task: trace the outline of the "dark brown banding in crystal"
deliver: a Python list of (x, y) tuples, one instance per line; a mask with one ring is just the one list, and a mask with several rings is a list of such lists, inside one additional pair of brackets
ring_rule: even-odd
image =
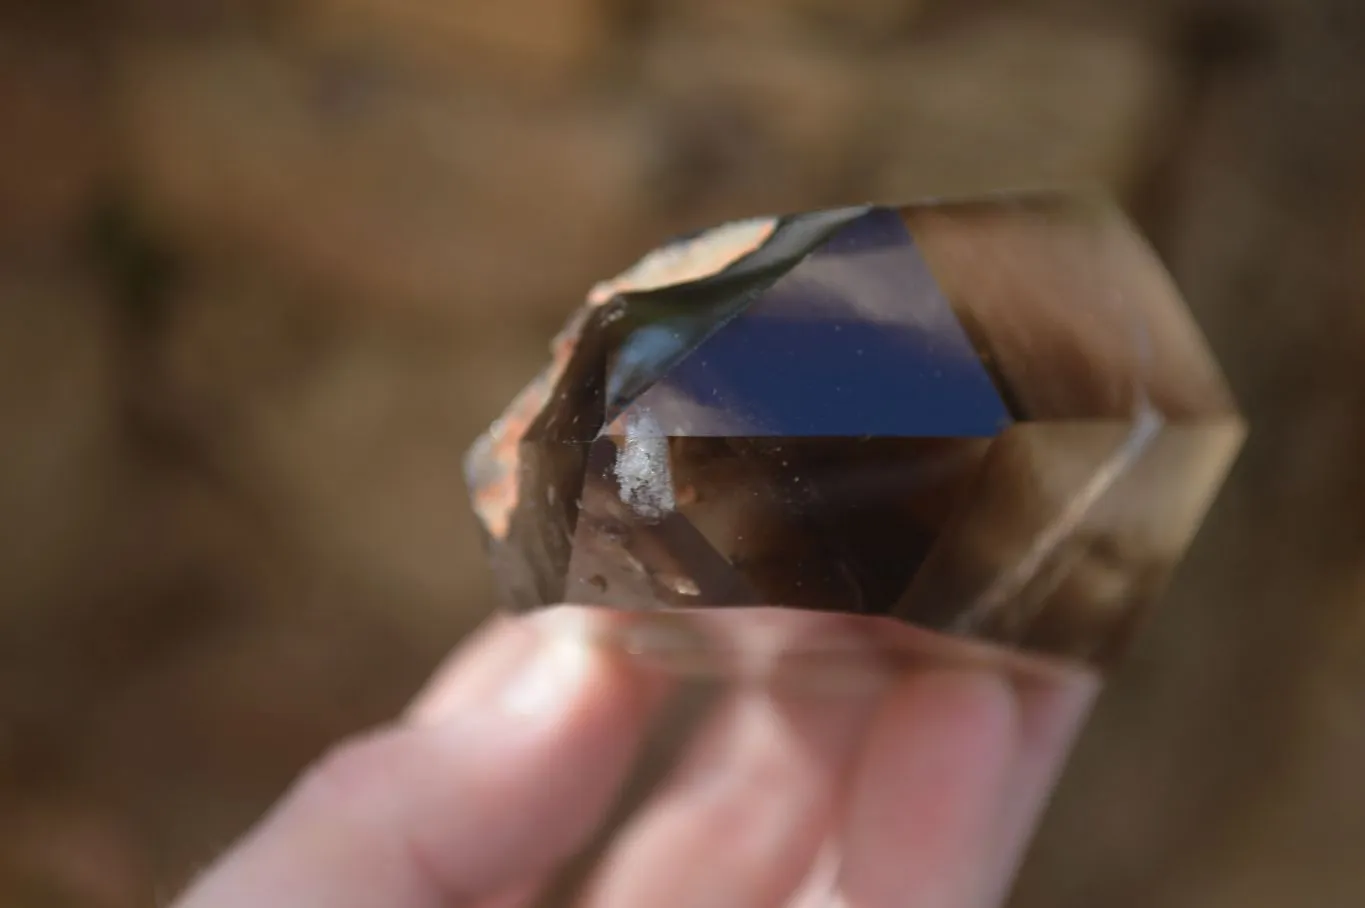
[(1031, 196), (1012, 200), (974, 201), (904, 207), (900, 212), (946, 297), (988, 352), (1023, 420), (1130, 419), (1147, 404), (1169, 421), (1236, 414), (1236, 408), (1213, 359), (1172, 282), (1154, 254), (1117, 209), (1101, 200), (1066, 196)]
[(1088, 661), (1103, 661), (1116, 653), (1137, 619), (1153, 601), (1188, 544), (1241, 439), (1241, 424), (1231, 419), (1199, 425), (1134, 424), (1118, 422), (1027, 423), (1014, 426), (993, 442), (973, 492), (946, 530), (894, 613), (917, 624)]
[(689, 490), (688, 500), (678, 508), (763, 597), (761, 601), (819, 610), (874, 614), (886, 613), (901, 596), (976, 473), (988, 441), (981, 439), (736, 438), (723, 440), (682, 438), (672, 440), (673, 464), (678, 483)]

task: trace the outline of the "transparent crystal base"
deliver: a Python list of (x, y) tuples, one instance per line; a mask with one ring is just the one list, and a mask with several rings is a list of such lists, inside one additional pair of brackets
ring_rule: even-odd
[(782, 608), (641, 611), (596, 610), (602, 643), (651, 703), (652, 720), (642, 731), (635, 758), (590, 843), (522, 904), (545, 908), (692, 908), (877, 908), (906, 905), (989, 905), (1003, 895), (1066, 751), (1100, 683), (1095, 671), (924, 631), (892, 619), (807, 612)]

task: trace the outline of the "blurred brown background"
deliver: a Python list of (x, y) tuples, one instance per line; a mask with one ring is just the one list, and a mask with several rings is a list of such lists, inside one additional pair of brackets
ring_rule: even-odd
[(1228, 370), (1254, 426), (1244, 457), (1161, 613), (1099, 708), (1018, 888), (1021, 907), (1365, 905), (1365, 344), (1365, 5), (1355, 0), (1055, 0), (28, 0), (0, 0), (0, 906), (117, 908), (162, 903), (333, 739), (397, 710), (435, 660), (494, 604), (458, 474), (461, 450), (540, 361), (546, 339), (585, 289), (670, 234), (733, 216), (833, 203), (1061, 181), (1100, 182), (1118, 191), (1165, 255)]

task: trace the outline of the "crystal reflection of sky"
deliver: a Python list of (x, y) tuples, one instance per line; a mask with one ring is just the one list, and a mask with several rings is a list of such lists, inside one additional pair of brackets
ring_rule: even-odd
[[(661, 379), (661, 390), (684, 395), (703, 411), (715, 411), (717, 431), (742, 422), (754, 435), (800, 436), (985, 437), (996, 435), (1011, 418), (966, 335), (933, 282), (897, 215), (878, 208), (844, 229), (741, 314), (702, 343)], [(705, 418), (691, 421), (685, 434), (707, 434)], [(648, 406), (649, 391), (639, 402)]]

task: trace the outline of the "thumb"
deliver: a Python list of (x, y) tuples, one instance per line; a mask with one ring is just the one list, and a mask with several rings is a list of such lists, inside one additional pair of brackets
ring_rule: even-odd
[(627, 663), (592, 645), (593, 629), (585, 611), (562, 607), (530, 619), (499, 620), (458, 653), (401, 723), (343, 744), (309, 770), (276, 810), (178, 903), (178, 908), (238, 908), (249, 905), (343, 908), (446, 908), (470, 903), (535, 880), (575, 851), (598, 824), (628, 769), (643, 732), (651, 699)]

